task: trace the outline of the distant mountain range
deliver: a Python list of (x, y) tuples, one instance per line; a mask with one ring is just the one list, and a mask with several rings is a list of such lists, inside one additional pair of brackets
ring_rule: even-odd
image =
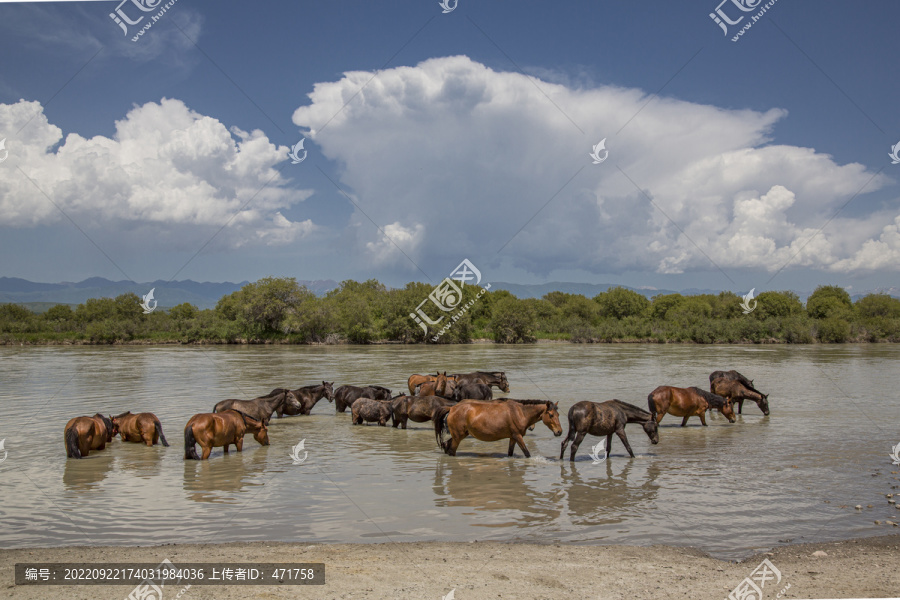
[[(19, 278), (0, 277), (0, 303), (43, 303), (80, 304), (90, 298), (111, 297), (130, 292), (142, 296), (155, 289), (154, 296), (160, 307), (170, 307), (187, 302), (193, 304), (201, 309), (214, 307), (220, 298), (237, 290), (250, 282), (233, 283), (197, 282), (189, 280), (167, 282), (162, 280), (143, 283), (135, 283), (128, 281), (113, 281), (95, 276), (80, 282), (38, 283)], [(338, 282), (330, 280), (298, 281), (316, 294), (322, 295), (339, 286)]]
[[(18, 278), (0, 277), (0, 303), (16, 303), (33, 305), (31, 309), (41, 311), (55, 304), (80, 304), (90, 298), (111, 297), (130, 292), (142, 296), (154, 288), (154, 296), (160, 307), (170, 307), (186, 302), (190, 303), (202, 309), (214, 307), (220, 298), (241, 288), (249, 282), (197, 282), (190, 280), (168, 282), (161, 280), (138, 284), (128, 281), (113, 281), (95, 276), (80, 282), (40, 283)], [(552, 282), (541, 284), (518, 284), (503, 282), (491, 282), (491, 290), (506, 290), (520, 298), (540, 298), (552, 291), (579, 294), (592, 298), (618, 284), (600, 283), (596, 284), (565, 282)], [(689, 288), (682, 290), (622, 287), (633, 290), (650, 298), (659, 294), (680, 293), (684, 295), (717, 294), (722, 290)], [(339, 282), (330, 280), (303, 280), (297, 281), (319, 296), (339, 287)], [(884, 293), (900, 298), (900, 287), (889, 287), (863, 291), (851, 296), (854, 301), (870, 293)], [(810, 292), (797, 292), (804, 303)]]

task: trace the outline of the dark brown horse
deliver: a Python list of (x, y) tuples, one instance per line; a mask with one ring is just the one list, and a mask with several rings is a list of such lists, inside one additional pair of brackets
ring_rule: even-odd
[[(437, 410), (433, 419), (437, 443), (445, 453), (454, 456), (461, 441), (470, 434), (480, 441), (496, 441), (509, 438), (508, 456), (512, 457), (516, 443), (523, 450), (525, 457), (530, 457), (530, 453), (525, 445), (523, 436), (528, 428), (540, 420), (558, 437), (563, 433), (559, 420), (558, 403), (542, 400), (510, 400), (502, 402), (468, 401), (457, 404), (450, 408), (444, 407)], [(446, 430), (451, 438), (445, 442), (442, 435)]]
[(476, 372), (464, 374), (454, 374), (449, 377), (456, 377), (459, 384), (471, 383), (482, 383), (491, 386), (497, 387), (502, 391), (506, 393), (510, 392), (508, 381), (504, 372), (492, 372), (476, 371)]
[(143, 443), (149, 446), (154, 446), (159, 440), (165, 447), (169, 446), (162, 429), (159, 419), (152, 413), (148, 412), (133, 414), (129, 411), (110, 418), (112, 423), (123, 441), (128, 442)]
[(740, 381), (735, 379), (731, 380), (724, 378), (713, 379), (710, 385), (710, 391), (715, 394), (728, 398), (738, 407), (738, 414), (742, 414), (742, 407), (744, 400), (751, 400), (755, 402), (764, 415), (768, 416), (770, 413), (767, 394), (763, 394), (746, 386)]
[(703, 426), (707, 426), (705, 415), (706, 411), (713, 408), (719, 410), (732, 423), (736, 422), (731, 401), (727, 399), (696, 387), (686, 388), (681, 388), (669, 386), (660, 386), (648, 395), (648, 406), (653, 417), (658, 424), (667, 412), (674, 416), (683, 417), (681, 426), (684, 427), (691, 416), (698, 416)]
[(579, 446), (586, 434), (597, 436), (606, 436), (606, 455), (608, 458), (611, 447), (612, 437), (614, 433), (620, 438), (631, 457), (635, 457), (625, 434), (625, 424), (630, 423), (641, 423), (652, 444), (657, 444), (659, 439), (657, 422), (650, 413), (636, 406), (617, 400), (612, 400), (599, 403), (588, 401), (581, 401), (573, 405), (568, 412), (569, 431), (561, 446), (560, 460), (563, 459), (567, 445), (572, 442), (570, 461), (574, 461)]
[(741, 382), (746, 387), (751, 390), (761, 393), (754, 385), (752, 380), (749, 379), (734, 369), (727, 371), (714, 371), (709, 376), (709, 380), (711, 384), (716, 379), (724, 378), (730, 380), (735, 380)]
[[(203, 413), (194, 415), (187, 423), (184, 431), (185, 449), (185, 460), (207, 460), (213, 447), (224, 446), (224, 454), (228, 454), (228, 445), (234, 444), (238, 452), (242, 452), (244, 434), (248, 431), (252, 432), (254, 438), (262, 445), (269, 445), (267, 430), (268, 419), (258, 420), (236, 410), (227, 410), (217, 413)], [(199, 444), (201, 448), (201, 456), (197, 455), (194, 444)]]
[(392, 426), (406, 429), (409, 420), (420, 423), (433, 420), (434, 415), (439, 408), (455, 406), (454, 401), (436, 396), (414, 396), (402, 395), (392, 399)]
[(363, 398), (382, 400), (391, 400), (391, 390), (381, 386), (374, 385), (361, 387), (350, 385), (342, 385), (334, 391), (333, 395), (336, 412), (343, 413), (355, 403), (358, 399)]
[(360, 398), (351, 406), (351, 422), (354, 426), (366, 422), (376, 422), (381, 426), (386, 426), (387, 420), (392, 417), (392, 404), (391, 400), (377, 400), (366, 398)]
[(276, 408), (279, 418), (284, 414), (291, 416), (296, 415), (309, 415), (316, 403), (324, 397), (330, 402), (333, 402), (334, 398), (333, 382), (327, 382), (323, 381), (321, 385), (312, 385), (299, 388), (289, 392), (297, 402), (298, 406), (296, 410), (293, 407), (293, 403), (286, 402), (280, 412)]
[(104, 450), (107, 443), (111, 443), (117, 432), (115, 426), (109, 418), (97, 412), (93, 417), (82, 416), (71, 419), (64, 428), (64, 442), (68, 458), (86, 458), (91, 450)]
[(233, 409), (246, 414), (258, 421), (271, 419), (273, 412), (279, 411), (279, 416), (288, 410), (298, 413), (301, 405), (295, 395), (285, 388), (278, 388), (268, 395), (251, 400), (236, 400), (232, 399), (220, 401), (214, 406), (213, 413), (217, 413)]
[(491, 400), (493, 397), (492, 389), (489, 385), (482, 383), (468, 384), (461, 384), (453, 391), (453, 399), (457, 401), (466, 399), (481, 400)]

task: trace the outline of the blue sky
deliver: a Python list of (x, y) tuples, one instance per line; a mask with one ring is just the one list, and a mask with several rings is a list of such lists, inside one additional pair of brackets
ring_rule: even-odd
[[(235, 281), (277, 274), (305, 279), (378, 279), (392, 286), (415, 280), (438, 282), (465, 257), (478, 265), (487, 280), (531, 283), (558, 280), (673, 288), (810, 290), (822, 282), (859, 290), (900, 285), (900, 169), (887, 155), (900, 140), (894, 30), (900, 8), (885, 0), (865, 4), (777, 2), (735, 43), (709, 18), (718, 2), (460, 2), (446, 15), (436, 1), (316, 3), (178, 0), (135, 43), (118, 28), (108, 16), (120, 2), (0, 3), (0, 132), (10, 156), (0, 164), (0, 275), (55, 282), (101, 276), (113, 279)], [(720, 6), (741, 28), (763, 5), (743, 13), (733, 1)], [(305, 136), (306, 161), (291, 165), (287, 149)], [(588, 152), (604, 137), (610, 158), (593, 165)], [(148, 15), (129, 2), (121, 9), (132, 18)]]

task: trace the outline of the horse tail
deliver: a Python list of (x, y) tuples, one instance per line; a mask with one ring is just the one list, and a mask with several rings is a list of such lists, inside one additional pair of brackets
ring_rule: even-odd
[(200, 460), (200, 456), (196, 453), (195, 446), (196, 442), (192, 427), (190, 424), (185, 429), (184, 435), (185, 445), (185, 454), (184, 456), (185, 460)]
[(80, 459), (82, 456), (78, 444), (78, 437), (74, 427), (71, 427), (65, 431), (65, 442), (67, 457)]
[(446, 407), (441, 407), (437, 409), (433, 418), (436, 440), (439, 446), (445, 453), (449, 446), (450, 442), (444, 442), (442, 433), (446, 431), (449, 435), (449, 428), (447, 423), (447, 419), (450, 409)]
[(655, 396), (656, 390), (655, 390), (648, 395), (648, 404), (649, 410), (651, 414), (651, 418), (656, 421), (657, 413), (657, 409), (655, 400)]
[(154, 422), (161, 441), (162, 445), (168, 447), (169, 445), (164, 435), (162, 427), (160, 422), (158, 418), (154, 416)]

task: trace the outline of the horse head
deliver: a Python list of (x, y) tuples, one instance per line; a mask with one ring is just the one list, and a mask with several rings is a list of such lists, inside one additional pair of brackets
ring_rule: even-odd
[(324, 386), (325, 394), (326, 399), (330, 402), (333, 402), (334, 398), (334, 393), (333, 386), (334, 382), (330, 382), (323, 381), (322, 384)]
[(302, 406), (301, 402), (297, 395), (292, 390), (288, 390), (285, 394), (283, 401), (283, 405), (289, 407), (295, 411), (299, 411)]
[(645, 432), (648, 436), (652, 444), (658, 444), (659, 440), (658, 428), (658, 424), (654, 417), (652, 418), (642, 424), (643, 428)]
[(542, 413), (541, 418), (542, 422), (554, 433), (554, 436), (559, 437), (562, 433), (562, 428), (559, 419), (558, 406), (558, 402), (554, 403), (547, 401), (547, 409)]
[(499, 373), (500, 379), (500, 383), (499, 388), (504, 392), (509, 394), (510, 390), (507, 378), (504, 371)]
[(99, 418), (103, 423), (106, 430), (107, 438), (107, 442), (112, 442), (114, 437), (118, 432), (118, 426), (113, 421), (113, 416), (105, 416), (99, 413), (94, 415), (95, 418)]
[(253, 438), (262, 445), (265, 446), (269, 445), (269, 441), (267, 433), (268, 429), (268, 419), (264, 419), (257, 421), (245, 415), (241, 415), (244, 417), (245, 424), (247, 424), (249, 430), (253, 432)]
[(719, 409), (722, 414), (728, 419), (730, 423), (735, 423), (736, 421), (732, 400), (730, 398), (726, 398), (721, 408)]
[(762, 411), (765, 416), (769, 416), (770, 412), (768, 400), (768, 394), (760, 394), (761, 398), (758, 402), (759, 407)]

